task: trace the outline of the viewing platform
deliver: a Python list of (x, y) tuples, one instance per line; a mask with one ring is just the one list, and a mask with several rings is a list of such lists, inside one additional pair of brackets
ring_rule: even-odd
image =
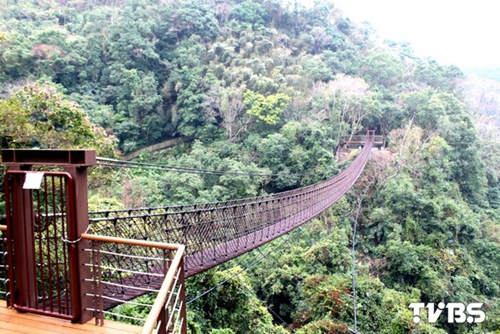
[(21, 313), (12, 308), (8, 308), (5, 301), (0, 301), (0, 332), (4, 333), (47, 334), (88, 334), (92, 333), (101, 334), (133, 334), (141, 332), (142, 327), (122, 323), (106, 320), (104, 326), (96, 326), (94, 319), (84, 324), (77, 324), (61, 319), (29, 313)]
[[(347, 136), (342, 137), (340, 141), (340, 147), (348, 149), (357, 148), (366, 144), (367, 140), (368, 139), (366, 135), (362, 134), (362, 135), (358, 134), (357, 135), (353, 135)], [(386, 144), (384, 136), (380, 135), (374, 135), (373, 147), (381, 148), (385, 147)]]

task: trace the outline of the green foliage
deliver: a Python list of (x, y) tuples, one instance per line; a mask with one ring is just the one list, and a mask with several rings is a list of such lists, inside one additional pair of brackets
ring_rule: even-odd
[[(338, 171), (336, 158), (356, 154), (339, 151), (340, 138), (369, 127), (387, 136), (389, 147), (373, 154), (354, 191), (366, 194), (359, 217), (356, 249), (358, 328), (362, 333), (452, 333), (493, 332), (499, 329), (500, 224), (499, 147), (496, 102), (484, 98), (495, 91), (480, 95), (480, 105), (468, 104), (467, 91), (458, 94), (455, 87), (463, 76), (458, 68), (416, 57), (408, 44), (380, 43), (369, 26), (355, 26), (333, 3), (318, 1), (308, 9), (298, 3), (287, 5), (278, 1), (204, 1), (33, 1), (6, 1), (0, 13), (0, 136), (2, 147), (96, 148), (100, 155), (114, 156), (116, 135), (118, 148), (126, 153), (173, 137), (192, 136), (198, 140), (166, 151), (141, 155), (139, 161), (219, 171), (261, 174), (298, 174), (267, 177), (236, 174), (213, 175), (142, 170), (92, 170), (89, 204), (93, 210), (228, 200), (295, 188), (324, 180)], [(288, 330), (300, 333), (347, 332), (353, 325), (351, 266), (352, 214), (356, 204), (349, 196), (264, 261), (188, 308), (190, 333), (283, 333), (267, 310), (267, 306), (292, 326)], [(415, 301), (435, 301), (486, 302), (487, 320), (482, 325), (414, 324), (408, 304)], [(190, 294), (195, 295), (232, 275), (235, 271), (215, 271), (192, 278)], [(237, 265), (249, 264), (257, 255), (251, 254)], [(56, 84), (65, 97), (49, 84), (30, 84), (36, 81)], [(130, 309), (122, 311), (131, 314), (143, 311)]]
[(85, 113), (75, 104), (65, 99), (53, 86), (46, 84), (33, 84), (24, 87), (9, 99), (0, 101), (0, 117), (3, 121), (0, 135), (3, 147), (8, 148), (33, 147), (66, 149), (71, 148), (92, 148), (97, 150), (99, 155), (114, 155), (114, 139), (106, 134), (103, 129), (92, 124), (88, 119)]
[(195, 280), (189, 280), (187, 288), (188, 296), (193, 296), (215, 286), (223, 281), (228, 280), (225, 284), (221, 285), (214, 291), (190, 304), (190, 307), (197, 322), (202, 324), (206, 332), (211, 329), (211, 333), (268, 333), (283, 334), (287, 332), (280, 326), (273, 325), (271, 316), (252, 290), (247, 277), (243, 274), (233, 277), (237, 273), (242, 269), (239, 267), (235, 267), (229, 270), (223, 271), (213, 270), (197, 275)]
[(152, 111), (161, 105), (162, 99), (157, 93), (157, 83), (153, 73), (143, 73), (134, 69), (128, 70), (121, 66), (112, 75), (112, 80), (120, 85), (120, 90), (114, 91), (117, 102), (116, 108), (118, 112), (114, 117), (114, 126), (122, 146), (126, 152), (130, 151), (136, 148), (136, 143), (156, 141), (162, 138), (165, 133), (152, 124), (159, 123), (164, 123), (160, 116)]
[(483, 200), (486, 178), (483, 165), (478, 157), (478, 142), (474, 128), (470, 118), (464, 112), (459, 100), (451, 94), (430, 89), (404, 95), (408, 110), (409, 110), (417, 123), (429, 133), (434, 132), (443, 137), (450, 146), (453, 147), (453, 151), (449, 152), (450, 159), (456, 163), (453, 170), (455, 180), (458, 181), (461, 190), (467, 198), (478, 203)]
[(455, 66), (451, 65), (447, 66), (443, 66), (439, 64), (433, 59), (417, 59), (417, 66), (415, 75), (415, 79), (432, 87), (453, 91), (458, 78), (459, 79), (464, 77), (463, 73)]
[[(410, 322), (412, 315), (404, 305), (410, 302), (413, 297), (409, 295), (386, 289), (378, 280), (374, 279), (363, 278), (358, 282), (357, 293), (360, 299), (357, 305), (357, 312), (359, 324), (359, 330), (365, 332), (394, 333), (401, 333), (410, 330), (412, 326)], [(318, 321), (328, 321), (332, 323), (343, 323), (351, 321), (353, 312), (350, 294), (350, 288), (351, 280), (337, 275), (327, 276), (314, 276), (307, 280), (302, 290), (305, 302), (303, 306), (302, 314), (303, 320), (309, 319), (310, 323), (306, 325), (304, 333), (308, 333), (311, 327), (315, 327)], [(386, 314), (377, 311), (381, 308), (387, 310)]]
[[(265, 176), (252, 176), (247, 174), (271, 174), (269, 169), (259, 167), (247, 157), (240, 156), (240, 160), (233, 159), (231, 152), (241, 150), (239, 145), (235, 144), (224, 147), (209, 147), (204, 145), (199, 141), (195, 141), (192, 146), (190, 154), (157, 158), (156, 163), (168, 166), (175, 166), (223, 172), (219, 175), (215, 174), (183, 173), (175, 171), (129, 170), (120, 170), (104, 184), (100, 184), (104, 204), (114, 198), (124, 207), (162, 206), (166, 203), (173, 204), (185, 204), (199, 202), (214, 202), (246, 197), (253, 197), (262, 193), (262, 187), (269, 182), (269, 178)], [(140, 157), (148, 160), (152, 159), (151, 155), (147, 157)]]
[(310, 323), (301, 328), (296, 331), (297, 334), (311, 334), (324, 333), (343, 334), (347, 334), (352, 333), (347, 326), (348, 325), (342, 324), (334, 323), (327, 320), (319, 320)]
[(248, 24), (255, 29), (259, 27), (264, 25), (268, 19), (268, 14), (265, 9), (263, 5), (257, 2), (245, 0), (234, 7), (230, 17), (240, 22)]
[(88, 202), (89, 212), (104, 210), (119, 210), (124, 208), (122, 204), (115, 198), (103, 198), (96, 194), (94, 194), (89, 197)]
[(0, 120), (2, 125), (1, 130), (2, 147), (7, 148), (14, 148), (21, 147), (31, 142), (34, 130), (30, 122), (30, 115), (29, 110), (21, 107), (21, 102), (17, 99), (0, 100)]
[[(113, 308), (110, 312), (128, 317), (138, 318), (139, 319), (145, 319), (149, 313), (151, 308), (146, 306), (139, 306), (125, 303), (120, 305)], [(147, 305), (152, 305), (156, 297), (155, 294), (147, 294), (134, 299), (134, 302)], [(106, 319), (134, 324), (135, 325), (140, 325), (142, 322), (113, 315), (107, 315)]]
[(403, 69), (403, 65), (400, 59), (396, 56), (392, 54), (384, 52), (374, 52), (364, 59), (360, 68), (360, 73), (368, 82), (388, 87), (394, 86), (402, 81)]
[(195, 35), (202, 37), (204, 41), (211, 41), (215, 39), (219, 32), (219, 27), (213, 8), (209, 4), (202, 1), (196, 1), (185, 0), (172, 2), (165, 6), (161, 5), (158, 9), (160, 14), (158, 28), (158, 35), (164, 43), (171, 43)]
[(247, 114), (254, 116), (259, 120), (268, 125), (277, 125), (280, 121), (280, 116), (283, 112), (290, 101), (290, 97), (282, 93), (266, 96), (249, 90), (244, 93), (244, 104), (247, 109)]
[(114, 64), (118, 63), (128, 69), (134, 68), (141, 71), (146, 71), (154, 69), (154, 66), (158, 66), (159, 57), (155, 48), (155, 37), (153, 33), (154, 22), (150, 17), (145, 7), (145, 3), (141, 4), (138, 2), (131, 2), (130, 6), (125, 6), (123, 11), (116, 22), (110, 26), (111, 35), (110, 37), (111, 41), (109, 49), (109, 54)]

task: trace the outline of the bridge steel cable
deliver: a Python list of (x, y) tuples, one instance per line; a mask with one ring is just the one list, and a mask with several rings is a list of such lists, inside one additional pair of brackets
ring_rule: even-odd
[(185, 262), (186, 276), (191, 276), (211, 268), (249, 251), (285, 234), (319, 215), (342, 197), (356, 181), (366, 165), (374, 140), (373, 131), (355, 160), (343, 171), (331, 179), (312, 185), (276, 194), (218, 202), (173, 206), (158, 208), (144, 208), (90, 213), (91, 233), (153, 241), (185, 244), (187, 249)]
[(305, 173), (290, 173), (286, 174), (280, 173), (269, 173), (271, 174), (263, 173), (240, 172), (234, 171), (221, 171), (187, 167), (181, 167), (158, 164), (135, 162), (114, 159), (99, 157), (97, 157), (97, 165), (105, 167), (113, 167), (137, 169), (138, 168), (156, 170), (171, 171), (181, 173), (207, 174), (220, 175), (235, 175), (255, 177), (292, 177), (305, 176)]

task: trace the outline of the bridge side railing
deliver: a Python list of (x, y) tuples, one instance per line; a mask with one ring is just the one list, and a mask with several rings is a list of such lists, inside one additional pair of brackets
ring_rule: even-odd
[(90, 214), (90, 230), (95, 234), (104, 234), (127, 238), (166, 242), (186, 245), (186, 267), (188, 276), (235, 257), (242, 253), (281, 235), (317, 216), (342, 196), (358, 178), (368, 159), (374, 139), (372, 135), (356, 159), (343, 171), (331, 179), (312, 185), (282, 193), (225, 202), (208, 203), (171, 207), (118, 211)]
[[(92, 308), (87, 310), (94, 313), (96, 325), (102, 325), (105, 317), (128, 322), (144, 326), (141, 333), (147, 334), (154, 333), (186, 333), (186, 313), (183, 258), (185, 249), (183, 245), (178, 245), (140, 240), (120, 238), (89, 234), (82, 234), (82, 240), (87, 241), (90, 246), (84, 250), (90, 254), (90, 262), (85, 264), (91, 271), (91, 276), (88, 280), (91, 284), (92, 288), (88, 295), (92, 300)], [(131, 300), (130, 296), (139, 295), (148, 294), (148, 298), (140, 300)], [(126, 310), (134, 308), (133, 315), (127, 314)], [(152, 299), (155, 303), (149, 303)]]

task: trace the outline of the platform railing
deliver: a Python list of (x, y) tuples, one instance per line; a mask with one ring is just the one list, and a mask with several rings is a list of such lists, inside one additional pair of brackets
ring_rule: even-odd
[(171, 266), (172, 270), (169, 270), (150, 312), (146, 320), (141, 334), (160, 333), (158, 334), (173, 333), (187, 334), (187, 328), (186, 303), (185, 296), (184, 273), (183, 257), (184, 251), (184, 246), (180, 246), (177, 250), (177, 254), (172, 261)]
[[(92, 308), (87, 310), (93, 312), (97, 325), (103, 325), (105, 317), (120, 321), (127, 321), (144, 327), (142, 333), (177, 333), (186, 334), (186, 313), (183, 258), (185, 249), (183, 245), (179, 245), (88, 234), (83, 234), (81, 239), (89, 242), (89, 247), (84, 250), (90, 253), (90, 262), (85, 265), (91, 268), (91, 276), (87, 281), (91, 283), (92, 288), (88, 295), (92, 300)], [(152, 303), (131, 299), (137, 295), (137, 291), (148, 295)], [(125, 308), (134, 309), (133, 315), (122, 314)]]
[(7, 226), (3, 224), (5, 224), (5, 218), (1, 221), (0, 217), (0, 300), (8, 300), (9, 295), (8, 282), (8, 272), (7, 251), (7, 236), (6, 238)]

